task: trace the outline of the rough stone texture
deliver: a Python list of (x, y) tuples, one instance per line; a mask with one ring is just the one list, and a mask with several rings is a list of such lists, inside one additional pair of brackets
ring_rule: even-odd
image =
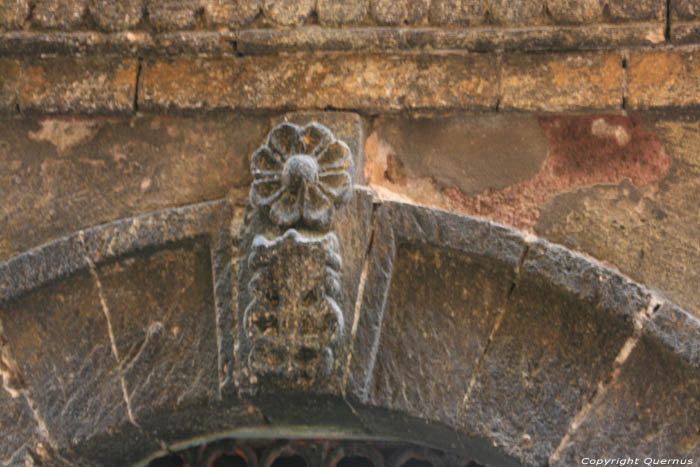
[[(149, 255), (138, 254), (113, 264), (106, 264), (98, 269), (105, 307), (109, 308), (111, 331), (114, 336), (114, 346), (118, 354), (134, 420), (147, 431), (162, 439), (172, 432), (187, 431), (168, 422), (169, 415), (216, 398), (218, 391), (217, 345), (210, 252), (208, 242), (196, 241), (162, 249)], [(142, 284), (148, 284), (149, 293), (144, 293)]]
[(520, 280), (509, 299), (503, 320), (495, 333), (482, 362), (469, 397), (465, 397), (464, 425), (467, 432), (493, 439), (501, 448), (527, 465), (543, 465), (569, 428), (570, 421), (594, 393), (598, 382), (606, 379), (611, 372), (613, 363), (624, 343), (632, 335), (634, 315), (645, 309), (650, 298), (601, 268), (558, 248), (539, 243), (531, 247), (522, 267)]
[[(106, 443), (99, 446), (103, 459), (119, 459), (124, 449), (143, 455), (148, 448), (148, 443), (129, 422), (127, 408), (121, 386), (119, 364), (112, 352), (107, 323), (101, 306), (99, 290), (92, 276), (86, 271), (63, 282), (41, 289), (21, 300), (11, 303), (0, 310), (6, 339), (11, 346), (28, 394), (46, 426), (48, 439), (65, 454), (82, 444), (100, 445), (108, 430), (125, 436), (123, 446)], [(89, 458), (96, 453), (88, 449), (75, 454)]]
[(264, 14), (269, 18), (280, 25), (289, 26), (301, 23), (307, 19), (315, 10), (316, 4), (316, 0), (262, 0), (262, 6)]
[(78, 25), (82, 20), (88, 4), (88, 0), (37, 0), (32, 13), (32, 19), (38, 25), (46, 28), (69, 29)]
[(557, 111), (592, 108), (619, 108), (622, 104), (623, 75), (622, 58), (618, 53), (580, 53), (560, 55), (506, 55), (503, 62), (502, 95), (501, 108), (508, 109)]
[(318, 0), (317, 6), (319, 21), (322, 25), (331, 25), (352, 24), (362, 21), (366, 16), (369, 8), (369, 0), (358, 0), (351, 2), (347, 2), (343, 0)]
[(584, 24), (598, 22), (602, 19), (603, 9), (605, 2), (604, 0), (546, 0), (548, 12), (557, 23), (566, 24)]
[(23, 395), (12, 397), (3, 387), (0, 391), (0, 434), (3, 441), (0, 445), (0, 465), (7, 466), (16, 466), (23, 465), (28, 449), (35, 448), (40, 439), (37, 432), (37, 424)]
[(93, 18), (104, 31), (119, 31), (128, 29), (136, 25), (141, 19), (143, 14), (144, 4), (144, 0), (91, 0), (89, 6), (89, 10)]
[(442, 187), (456, 187), (466, 194), (480, 193), (486, 190), (500, 189), (535, 176), (542, 168), (548, 149), (547, 139), (534, 118), (530, 116), (458, 114), (439, 116), (428, 114), (418, 114), (406, 117), (380, 117), (374, 122), (371, 135), (367, 141), (368, 162), (365, 166), (365, 175), (370, 184), (380, 185), (422, 204), (431, 204), (436, 201), (429, 189), (421, 190), (421, 184), (430, 186), (433, 182)]
[(696, 50), (672, 50), (630, 54), (628, 62), (629, 90), (629, 107), (636, 108), (695, 106), (700, 105), (700, 95), (697, 91), (700, 87), (700, 53)]
[[(664, 291), (677, 303), (700, 317), (700, 295), (695, 285), (700, 279), (700, 254), (697, 249), (697, 234), (700, 223), (697, 201), (700, 197), (700, 162), (697, 152), (700, 136), (697, 114), (682, 112), (653, 114), (645, 117), (643, 123), (647, 135), (630, 133), (629, 153), (625, 157), (630, 162), (633, 155), (642, 156), (637, 163), (625, 170), (633, 183), (618, 179), (613, 186), (599, 185), (568, 194), (561, 194), (544, 205), (535, 232), (552, 240), (611, 263), (634, 279)], [(576, 148), (561, 146), (561, 152), (582, 152)], [(653, 166), (658, 167), (641, 178), (637, 178)], [(616, 149), (615, 154), (622, 155), (622, 149)], [(577, 139), (570, 134), (567, 138), (573, 141)], [(663, 152), (652, 149), (657, 145)], [(615, 149), (612, 144), (607, 151)]]
[(609, 9), (609, 13), (612, 18), (616, 20), (631, 21), (642, 21), (655, 20), (661, 22), (665, 20), (667, 2), (664, 0), (637, 0), (633, 1), (627, 0), (608, 0), (607, 3)]
[(247, 187), (250, 182), (249, 157), (262, 140), (269, 127), (265, 118), (221, 115), (217, 116), (189, 118), (139, 117), (120, 119), (73, 119), (5, 120), (0, 128), (0, 196), (6, 201), (0, 211), (4, 226), (0, 239), (0, 259), (7, 259), (25, 250), (80, 229), (112, 220), (175, 206), (224, 197), (233, 187)]
[(491, 16), (497, 23), (505, 25), (527, 25), (536, 23), (543, 18), (545, 9), (545, 4), (544, 0), (485, 0), (487, 8)]
[(17, 101), (22, 111), (49, 113), (105, 113), (128, 112), (133, 110), (138, 64), (136, 59), (103, 57), (50, 57), (46, 58), (31, 58), (16, 62), (21, 70), (21, 78), (17, 81), (8, 81), (4, 86), (17, 94)]
[[(141, 75), (139, 94), (139, 107), (147, 110), (236, 108), (241, 109), (283, 109), (287, 108), (308, 109), (330, 108), (339, 109), (379, 109), (390, 110), (432, 107), (462, 107), (481, 108), (496, 107), (497, 83), (492, 79), (496, 74), (496, 64), (490, 58), (478, 55), (446, 54), (425, 56), (349, 56), (335, 55), (319, 56), (303, 55), (291, 57), (249, 57), (212, 60), (183, 58), (167, 62), (145, 61)], [(346, 70), (343, 74), (336, 73), (338, 69)]]
[(29, 0), (0, 0), (0, 29), (16, 29), (20, 28), (29, 15), (30, 7)]
[[(17, 101), (17, 86), (21, 81), (21, 68), (18, 61), (10, 59), (0, 58), (0, 74), (3, 78), (0, 82), (0, 113), (11, 113), (16, 111)], [(2, 145), (0, 151), (3, 151)]]
[(675, 19), (676, 18), (686, 20), (692, 20), (700, 18), (700, 5), (696, 1), (692, 0), (671, 0), (671, 12)]
[(670, 31), (671, 41), (675, 44), (695, 44), (700, 43), (700, 21), (696, 21), (692, 22), (673, 22)]
[(191, 29), (195, 24), (199, 7), (199, 0), (147, 0), (147, 10), (151, 24), (158, 30)]
[(259, 15), (261, 7), (261, 0), (200, 0), (204, 12), (205, 18), (210, 24), (227, 26), (234, 28), (240, 27), (249, 23)]
[(408, 24), (412, 24), (420, 21), (426, 15), (429, 5), (429, 0), (371, 0), (371, 11), (373, 18), (381, 24), (393, 25)]
[(472, 376), (489, 339), (489, 335), (504, 305), (514, 278), (514, 269), (506, 267), (499, 268), (481, 263), (478, 258), (458, 254), (451, 250), (416, 244), (404, 244), (397, 249), (376, 361), (371, 400), (374, 404), (430, 420), (439, 421), (451, 426), (459, 425), (460, 410)]
[(462, 25), (475, 25), (480, 23), (484, 20), (485, 10), (483, 0), (433, 0), (430, 6), (430, 20), (432, 24), (439, 25), (451, 25), (455, 24)]
[[(697, 460), (700, 454), (697, 435), (700, 430), (699, 419), (693, 415), (700, 412), (700, 371), (697, 348), (697, 339), (700, 334), (700, 322), (669, 306), (664, 306), (653, 319), (655, 325), (643, 335), (606, 391), (594, 400), (591, 408), (577, 429), (563, 447), (558, 461), (549, 465), (558, 466), (573, 465), (592, 452), (600, 458), (630, 454), (639, 458)], [(666, 346), (676, 341), (685, 343), (689, 340), (695, 349), (690, 361), (678, 356), (686, 351), (676, 353)], [(664, 325), (660, 335), (659, 322), (669, 323), (671, 327)]]

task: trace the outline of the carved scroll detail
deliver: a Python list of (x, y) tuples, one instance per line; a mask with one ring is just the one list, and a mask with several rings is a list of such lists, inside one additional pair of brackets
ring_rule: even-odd
[(342, 277), (343, 262), (337, 236), (331, 229), (335, 211), (350, 200), (352, 181), (349, 171), (352, 166), (352, 155), (348, 146), (335, 138), (329, 129), (317, 123), (311, 123), (303, 127), (283, 122), (270, 132), (266, 144), (254, 153), (251, 166), (254, 179), (250, 192), (249, 210), (241, 235), (241, 268), (239, 280), (239, 385), (253, 388), (264, 377), (280, 378), (291, 383), (314, 383), (333, 376), (337, 370), (336, 349), (344, 331)]

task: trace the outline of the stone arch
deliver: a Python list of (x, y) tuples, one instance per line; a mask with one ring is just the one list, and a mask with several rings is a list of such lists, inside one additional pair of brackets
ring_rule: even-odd
[(503, 225), (423, 207), (374, 199), (370, 191), (358, 186), (349, 205), (338, 212), (337, 232), (343, 257), (347, 338), (340, 354), (340, 377), (328, 383), (306, 388), (276, 380), (242, 394), (237, 379), (237, 276), (239, 271), (237, 226), (242, 222), (240, 211), (227, 199), (160, 211), (85, 229), (19, 255), (0, 265), (3, 376), (2, 411), (23, 427), (15, 449), (17, 459), (27, 448), (69, 464), (112, 465), (137, 462), (210, 439), (229, 437), (365, 438), (410, 442), (468, 456), (486, 465), (570, 465), (593, 449), (611, 453), (623, 447), (631, 452), (686, 457), (696, 454), (690, 414), (698, 411), (699, 321), (655, 293), (591, 259)]

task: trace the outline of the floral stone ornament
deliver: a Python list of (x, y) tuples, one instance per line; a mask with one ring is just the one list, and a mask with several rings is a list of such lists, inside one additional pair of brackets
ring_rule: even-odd
[(335, 138), (329, 129), (317, 123), (311, 123), (303, 127), (283, 122), (271, 131), (265, 144), (254, 153), (251, 166), (254, 179), (250, 192), (250, 211), (240, 237), (239, 305), (238, 310), (239, 334), (237, 379), (239, 390), (256, 392), (263, 381), (277, 381), (297, 387), (315, 387), (323, 381), (330, 381), (339, 374), (338, 347), (344, 335), (342, 275), (343, 262), (338, 238), (331, 228), (336, 210), (349, 201), (352, 191), (352, 181), (349, 171), (352, 166), (352, 155), (348, 146)]
[(266, 211), (271, 221), (281, 227), (303, 226), (312, 229), (326, 230), (330, 227), (335, 209), (348, 201), (350, 197), (352, 183), (349, 171), (352, 166), (352, 156), (349, 147), (343, 142), (336, 139), (328, 128), (317, 123), (311, 123), (303, 127), (288, 123), (282, 123), (271, 131), (266, 144), (255, 152), (252, 161), (252, 171), (254, 179), (250, 194), (251, 205)]

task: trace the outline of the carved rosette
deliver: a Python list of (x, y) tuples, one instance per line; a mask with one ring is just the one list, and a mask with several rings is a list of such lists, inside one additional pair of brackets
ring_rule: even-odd
[(251, 166), (254, 179), (250, 192), (249, 211), (240, 236), (239, 315), (238, 383), (242, 389), (255, 390), (260, 380), (274, 378), (293, 384), (315, 384), (332, 377), (337, 372), (336, 349), (344, 333), (342, 277), (342, 258), (337, 236), (332, 230), (335, 211), (348, 202), (352, 192), (352, 181), (349, 171), (352, 166), (352, 155), (347, 145), (336, 139), (329, 129), (317, 123), (311, 123), (303, 127), (284, 122), (271, 131), (265, 144), (254, 153)]

